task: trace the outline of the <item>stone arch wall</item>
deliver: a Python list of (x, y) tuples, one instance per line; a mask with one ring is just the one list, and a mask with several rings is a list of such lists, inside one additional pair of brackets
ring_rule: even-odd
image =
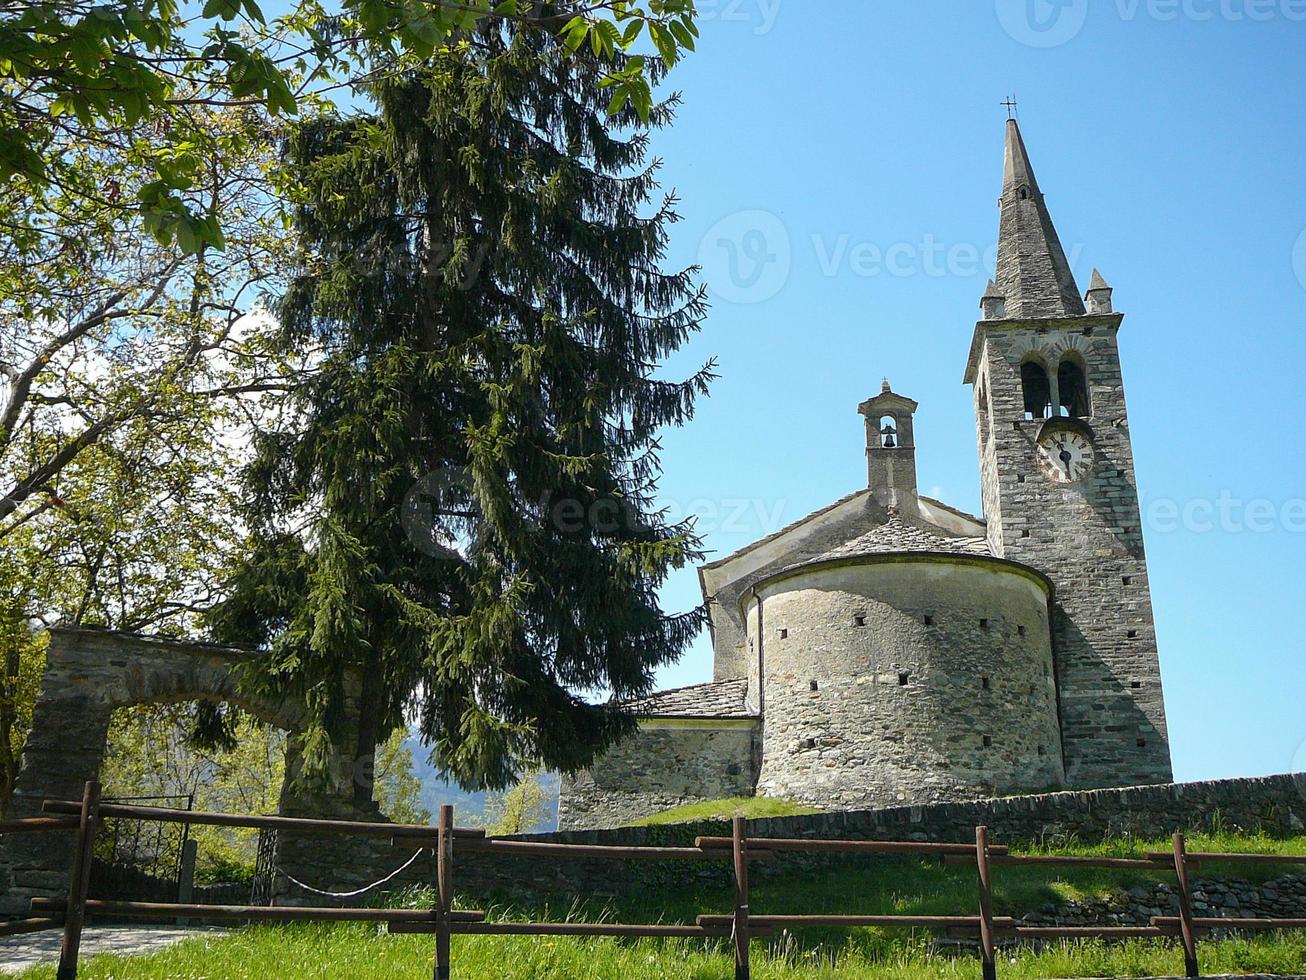
[[(328, 785), (307, 790), (296, 787), (293, 777), (299, 771), (296, 733), (302, 730), (302, 709), (292, 704), (270, 702), (245, 695), (237, 685), (237, 668), (256, 656), (249, 651), (97, 630), (51, 629), (47, 660), (17, 783), (12, 817), (39, 815), (43, 799), (81, 799), (85, 781), (97, 777), (103, 762), (110, 719), (115, 710), (141, 704), (205, 700), (229, 702), (288, 732), (287, 781), (281, 793), (281, 813), (378, 820), (375, 809), (360, 808), (352, 799), (355, 778), (371, 777), (371, 759), (356, 765), (359, 678), (351, 677), (345, 681), (346, 723), (335, 739), (339, 747)], [(0, 837), (0, 915), (24, 915), (32, 897), (57, 895), (66, 889), (71, 837), (59, 833)]]
[(758, 586), (762, 616), (756, 599), (747, 602), (748, 636), (764, 630), (764, 748), (757, 793), (842, 809), (975, 798), (1004, 793), (1046, 790), (1064, 782), (1046, 580), (1013, 564), (979, 557), (922, 554), (880, 556), (811, 565)]

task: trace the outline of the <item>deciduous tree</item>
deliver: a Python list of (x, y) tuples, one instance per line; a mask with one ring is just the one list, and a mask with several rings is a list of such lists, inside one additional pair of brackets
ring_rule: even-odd
[[(241, 533), (232, 497), (242, 448), (239, 434), (263, 390), (280, 384), (288, 365), (259, 346), (256, 318), (243, 316), (274, 271), (284, 229), (267, 185), (275, 146), (267, 120), (245, 110), (208, 113), (211, 182), (187, 193), (222, 207), (228, 219), (228, 246), (222, 254), (208, 247), (189, 253), (175, 243), (159, 244), (136, 209), (109, 200), (89, 203), (61, 193), (27, 199), (24, 215), (32, 237), (10, 236), (0, 248), (0, 631), (0, 808), (11, 791), (28, 722), (45, 626), (57, 623), (181, 635), (194, 632), (195, 613), (212, 604), (217, 579)], [(132, 180), (131, 163), (88, 143), (79, 147), (106, 183)]]
[[(186, 191), (210, 178), (205, 159), (212, 156), (206, 117), (214, 106), (254, 106), (273, 116), (291, 116), (304, 104), (386, 74), (408, 71), (441, 50), (462, 46), (477, 28), (500, 22), (560, 36), (572, 50), (583, 45), (614, 63), (594, 81), (611, 89), (614, 104), (630, 102), (646, 115), (651, 104), (644, 63), (616, 59), (645, 38), (668, 64), (695, 45), (693, 0), (578, 0), (345, 0), (336, 8), (315, 0), (299, 0), (282, 16), (268, 21), (256, 0), (206, 0), (201, 9), (167, 0), (11, 0), (0, 10), (0, 180), (21, 195), (40, 196), (51, 193), (89, 204), (120, 200), (138, 210), (162, 243), (176, 239), (187, 252), (221, 244), (228, 217), (216, 203), (189, 199)], [(131, 163), (140, 178), (131, 189), (97, 183), (95, 167), (68, 146), (88, 142)], [(13, 234), (30, 231), (21, 213), (10, 212), (3, 219)], [(163, 138), (141, 141), (134, 137), (145, 130)]]
[(539, 771), (531, 771), (505, 792), (492, 792), (487, 796), (485, 810), (485, 825), (488, 833), (493, 836), (506, 836), (529, 833), (537, 830), (551, 815), (551, 801), (544, 791)]

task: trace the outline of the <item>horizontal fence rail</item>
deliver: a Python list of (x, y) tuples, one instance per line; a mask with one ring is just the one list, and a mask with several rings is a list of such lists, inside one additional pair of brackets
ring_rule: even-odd
[[(174, 903), (158, 903), (94, 900), (85, 901), (86, 911), (103, 915), (148, 918), (186, 916), (217, 920), (238, 920), (284, 922), (364, 922), (421, 924), (436, 922), (436, 912), (423, 910), (373, 908), (228, 906)], [(32, 901), (33, 912), (61, 912), (65, 904), (57, 900), (37, 898)], [(483, 920), (485, 913), (478, 911), (453, 911), (448, 914), (453, 922), (477, 922)]]
[(5, 937), (31, 933), (52, 930), (63, 926), (63, 918), (42, 917), (25, 919), (6, 922), (0, 922), (0, 937)]
[[(185, 811), (168, 808), (121, 804), (104, 804), (99, 809), (100, 818), (122, 818), (215, 826), (280, 830), (291, 832), (333, 834), (346, 833), (357, 835), (404, 839), (405, 843), (413, 840), (434, 838), (436, 829), (428, 826), (346, 821), (276, 816), (237, 815), (200, 811)], [(79, 814), (83, 804), (71, 801), (45, 801), (42, 811), (52, 814)], [(486, 830), (479, 828), (453, 828), (452, 832), (455, 838), (477, 839), (486, 837)]]
[(75, 818), (43, 817), (33, 817), (0, 822), (0, 834), (5, 834), (62, 830), (76, 830), (79, 826), (79, 820)]
[[(87, 782), (82, 801), (45, 800), (42, 816), (0, 822), (0, 834), (73, 832), (72, 865), (66, 899), (32, 899), (32, 918), (0, 924), (0, 937), (62, 928), (64, 934), (57, 977), (72, 980), (77, 974), (82, 931), (88, 915), (251, 922), (375, 922), (395, 934), (435, 935), (435, 980), (450, 978), (452, 935), (553, 936), (727, 940), (734, 949), (736, 980), (748, 979), (750, 940), (773, 936), (777, 930), (877, 928), (938, 930), (952, 937), (978, 939), (985, 980), (996, 978), (996, 940), (1171, 938), (1182, 944), (1187, 976), (1198, 977), (1197, 940), (1219, 930), (1252, 931), (1306, 929), (1306, 918), (1216, 918), (1196, 916), (1187, 872), (1200, 864), (1217, 862), (1306, 864), (1306, 856), (1235, 853), (1189, 853), (1183, 835), (1175, 833), (1171, 852), (1147, 852), (1141, 857), (1012, 855), (1006, 846), (990, 844), (986, 827), (977, 827), (975, 843), (917, 842), (748, 837), (743, 817), (733, 818), (730, 837), (699, 836), (692, 846), (625, 846), (494, 839), (478, 828), (454, 827), (452, 806), (441, 806), (437, 826), (227, 814), (100, 802), (99, 784)], [(434, 901), (431, 909), (237, 906), (97, 900), (87, 896), (95, 836), (104, 819), (124, 819), (260, 829), (297, 833), (359, 835), (386, 838), (396, 845), (415, 845), (435, 852)], [(487, 921), (485, 912), (452, 908), (454, 854), (573, 860), (730, 861), (734, 883), (734, 909), (730, 914), (701, 913), (692, 924)], [(958, 915), (776, 914), (751, 909), (748, 866), (781, 853), (930, 856), (944, 864), (976, 867), (977, 910)], [(993, 912), (993, 868), (1005, 866), (1051, 866), (1138, 869), (1175, 874), (1179, 915), (1154, 916), (1146, 926), (1027, 926)]]

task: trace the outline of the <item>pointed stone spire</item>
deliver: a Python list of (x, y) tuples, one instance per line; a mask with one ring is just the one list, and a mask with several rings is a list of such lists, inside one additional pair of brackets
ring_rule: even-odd
[(1112, 313), (1113, 309), (1112, 296), (1113, 290), (1105, 280), (1098, 269), (1094, 268), (1090, 284), (1085, 297), (1089, 313), (1097, 314)]
[(1013, 119), (1007, 121), (1003, 189), (1000, 205), (1000, 226), (997, 263), (996, 293), (1005, 296), (1005, 317), (1015, 319), (1042, 318), (1084, 315), (1085, 307), (1034, 175), (1017, 121)]

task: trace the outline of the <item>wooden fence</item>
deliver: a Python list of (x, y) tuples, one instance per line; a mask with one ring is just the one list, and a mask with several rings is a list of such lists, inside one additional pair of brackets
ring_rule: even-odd
[[(454, 827), (452, 806), (443, 806), (435, 827), (212, 813), (101, 803), (99, 785), (88, 781), (82, 801), (45, 801), (44, 816), (0, 823), (0, 833), (71, 832), (75, 834), (68, 898), (32, 900), (33, 918), (0, 924), (0, 936), (52, 929), (64, 930), (57, 978), (76, 978), (82, 930), (89, 915), (285, 922), (362, 921), (384, 923), (390, 933), (435, 935), (435, 980), (451, 976), (451, 935), (635, 937), (678, 937), (731, 940), (738, 980), (748, 980), (751, 939), (770, 937), (776, 929), (881, 927), (936, 929), (957, 936), (978, 937), (985, 980), (996, 978), (995, 946), (999, 939), (1174, 937), (1182, 944), (1188, 977), (1199, 977), (1197, 940), (1215, 930), (1270, 930), (1306, 928), (1306, 918), (1208, 918), (1195, 916), (1188, 874), (1200, 862), (1306, 863), (1306, 856), (1187, 852), (1183, 834), (1174, 834), (1172, 851), (1135, 858), (1010, 854), (1005, 846), (990, 844), (986, 827), (977, 827), (974, 844), (748, 837), (744, 818), (734, 818), (731, 837), (698, 837), (692, 847), (612, 846), (489, 839), (482, 830)], [(437, 852), (432, 909), (227, 906), (92, 900), (87, 895), (96, 829), (109, 817), (312, 833), (379, 836), (401, 843), (426, 844)], [(484, 912), (452, 909), (454, 859), (457, 852), (568, 859), (729, 861), (734, 873), (734, 908), (731, 914), (700, 914), (693, 925), (530, 922), (488, 922)], [(810, 914), (755, 914), (750, 907), (749, 866), (784, 852), (934, 856), (949, 864), (974, 865), (978, 876), (975, 914), (942, 915)], [(1149, 926), (1029, 927), (993, 913), (993, 868), (1003, 865), (1126, 868), (1175, 873), (1179, 915), (1153, 917)]]

